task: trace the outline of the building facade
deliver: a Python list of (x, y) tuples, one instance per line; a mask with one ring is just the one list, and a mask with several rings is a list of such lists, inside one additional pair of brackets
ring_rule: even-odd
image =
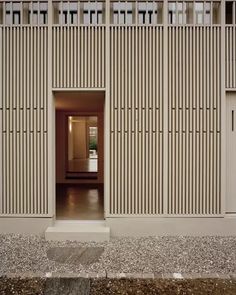
[(113, 235), (178, 234), (236, 234), (236, 136), (235, 116), (236, 104), (236, 1), (91, 1), (1, 1), (0, 6), (0, 185), (0, 232), (15, 231), (42, 232), (55, 221), (55, 155), (56, 151), (55, 136), (55, 97), (58, 92), (65, 91), (69, 93), (76, 91), (103, 92), (105, 97), (104, 120), (104, 180), (105, 222)]

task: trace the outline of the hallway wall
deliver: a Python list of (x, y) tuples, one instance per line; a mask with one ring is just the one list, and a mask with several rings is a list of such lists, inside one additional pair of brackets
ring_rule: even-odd
[(85, 120), (80, 120), (80, 122), (72, 122), (72, 126), (73, 142), (73, 158), (76, 159), (83, 159), (87, 158), (88, 154), (87, 137), (87, 124)]

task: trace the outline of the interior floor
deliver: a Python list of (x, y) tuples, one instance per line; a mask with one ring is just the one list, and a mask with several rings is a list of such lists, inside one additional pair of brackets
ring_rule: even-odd
[(68, 171), (71, 172), (97, 172), (97, 159), (93, 159), (89, 158), (90, 159), (86, 158), (88, 159), (77, 159), (69, 160), (68, 163)]
[(99, 184), (56, 184), (56, 218), (62, 220), (104, 220), (104, 194), (103, 185)]

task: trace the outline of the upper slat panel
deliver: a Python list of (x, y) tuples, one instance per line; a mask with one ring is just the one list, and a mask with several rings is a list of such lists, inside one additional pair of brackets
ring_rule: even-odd
[(0, 214), (5, 215), (28, 215), (32, 216), (48, 214), (48, 178), (47, 167), (48, 159), (47, 134), (48, 124), (47, 120), (48, 80), (48, 47), (47, 43), (48, 37), (47, 27), (5, 27), (0, 29), (2, 30), (2, 44), (0, 53), (2, 77), (2, 86), (0, 89), (1, 94), (2, 120), (1, 140), (2, 146), (2, 196), (0, 207)]
[(236, 90), (236, 26), (228, 26), (230, 27), (226, 27), (226, 37), (225, 35), (226, 43), (225, 53), (226, 55), (226, 72), (225, 70), (226, 76), (226, 88), (235, 88)]
[(111, 89), (110, 104), (110, 155), (111, 159), (110, 164), (110, 215), (155, 215), (163, 213), (163, 28), (159, 27), (110, 27), (110, 85)]
[(212, 215), (221, 213), (221, 126), (221, 29), (218, 27), (173, 27), (168, 29), (168, 80), (169, 84), (168, 91), (168, 214), (203, 215)]
[(105, 26), (74, 26), (70, 27), (66, 26), (53, 26), (53, 59), (52, 63), (53, 69), (53, 88), (104, 88), (105, 86)]

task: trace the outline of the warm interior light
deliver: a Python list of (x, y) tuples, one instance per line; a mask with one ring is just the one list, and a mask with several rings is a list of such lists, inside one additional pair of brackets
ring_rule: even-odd
[(69, 120), (70, 120), (69, 125), (69, 131), (71, 134), (72, 130), (72, 117), (70, 115)]

